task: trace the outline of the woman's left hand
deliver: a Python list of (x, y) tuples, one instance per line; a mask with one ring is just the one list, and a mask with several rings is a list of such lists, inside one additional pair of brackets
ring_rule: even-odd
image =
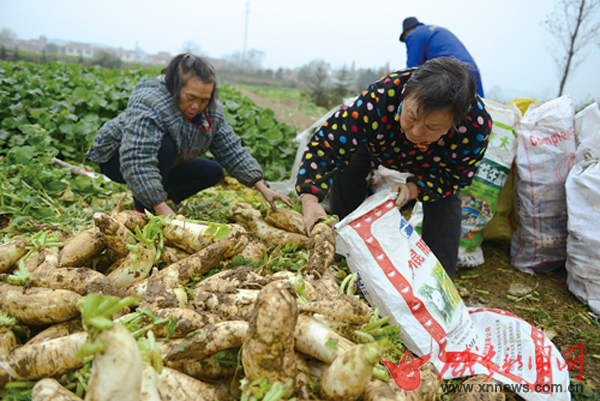
[(410, 200), (415, 199), (418, 195), (418, 189), (415, 183), (410, 182), (405, 184), (394, 184), (392, 187), (392, 192), (398, 192), (398, 195), (395, 201), (396, 207), (400, 208), (406, 204)]
[(262, 180), (260, 180), (255, 184), (255, 188), (260, 192), (265, 199), (271, 206), (272, 208), (276, 208), (274, 201), (276, 200), (280, 200), (293, 209), (294, 204), (291, 198), (271, 189), (266, 186)]

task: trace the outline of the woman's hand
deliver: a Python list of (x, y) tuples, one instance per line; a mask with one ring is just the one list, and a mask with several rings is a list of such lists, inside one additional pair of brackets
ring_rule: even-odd
[(405, 184), (394, 184), (392, 187), (392, 192), (398, 192), (398, 195), (395, 201), (396, 207), (400, 208), (406, 204), (409, 201), (416, 198), (418, 195), (418, 189), (415, 183), (409, 182)]
[(272, 208), (276, 208), (274, 201), (277, 200), (281, 200), (287, 205), (292, 208), (294, 207), (294, 203), (289, 197), (279, 193), (267, 187), (262, 180), (259, 180), (254, 186), (262, 195), (265, 199), (271, 206)]
[(169, 216), (175, 216), (176, 214), (167, 204), (166, 202), (161, 202), (163, 203), (158, 204), (153, 207), (156, 214), (159, 215), (166, 217)]
[(306, 193), (301, 196), (304, 217), (304, 221), (308, 236), (310, 236), (311, 231), (313, 227), (318, 221), (322, 220), (326, 220), (329, 218), (325, 211), (319, 203), (318, 198), (314, 195)]

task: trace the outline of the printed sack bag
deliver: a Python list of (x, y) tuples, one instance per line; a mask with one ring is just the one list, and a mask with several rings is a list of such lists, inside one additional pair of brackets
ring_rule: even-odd
[(527, 322), (505, 311), (484, 308), (470, 309), (465, 306), (453, 283), (429, 248), (400, 213), (394, 202), (395, 194), (381, 192), (368, 198), (353, 212), (336, 225), (336, 251), (347, 258), (349, 268), (359, 276), (359, 286), (372, 306), (379, 308), (382, 315), (390, 315), (393, 321), (401, 326), (401, 336), (406, 347), (412, 352), (427, 359), (434, 364), (444, 379), (480, 374), (488, 375), (498, 381), (508, 384), (526, 400), (569, 400), (569, 372), (562, 356), (544, 333)]
[(574, 161), (575, 151), (574, 108), (571, 96), (564, 96), (553, 100), (535, 103), (530, 106), (518, 126), (517, 154), (515, 160), (515, 209), (520, 225), (514, 232), (511, 243), (511, 264), (519, 270), (527, 273), (548, 272), (563, 265), (566, 258), (567, 220), (567, 210), (565, 190), (565, 181)]
[(600, 216), (600, 159), (600, 111), (596, 103), (578, 113), (576, 117), (576, 136), (583, 139), (576, 152), (576, 163), (571, 170), (566, 180), (566, 195), (568, 215), (567, 257), (565, 266), (567, 271), (567, 282), (569, 290), (582, 302), (588, 305), (593, 312), (600, 316), (600, 265), (594, 261), (600, 260), (600, 226), (594, 216)]

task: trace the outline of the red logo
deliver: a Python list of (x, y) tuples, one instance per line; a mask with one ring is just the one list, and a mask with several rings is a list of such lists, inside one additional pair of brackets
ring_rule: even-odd
[[(406, 351), (397, 366), (394, 362), (385, 360), (381, 362), (385, 364), (396, 384), (401, 389), (407, 391), (414, 391), (418, 389), (421, 383), (421, 376), (419, 368), (429, 361), (431, 354), (427, 354), (415, 359), (409, 351)], [(412, 360), (406, 362), (408, 356)]]
[[(574, 378), (581, 382), (583, 375), (584, 347), (584, 344), (579, 344), (579, 345), (572, 347), (566, 351), (562, 354), (565, 360), (565, 364), (559, 367), (560, 370), (562, 370), (566, 367), (568, 371), (571, 371), (578, 367), (578, 376)], [(560, 364), (557, 357), (557, 362)]]

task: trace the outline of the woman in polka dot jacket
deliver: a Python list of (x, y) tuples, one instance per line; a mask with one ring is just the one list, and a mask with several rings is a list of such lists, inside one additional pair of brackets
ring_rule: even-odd
[(476, 95), (473, 75), (463, 63), (453, 58), (435, 58), (414, 69), (391, 73), (372, 85), (350, 106), (341, 109), (328, 119), (307, 145), (296, 181), (296, 191), (301, 194), (306, 226), (309, 232), (316, 222), (328, 217), (319, 203), (331, 189), (331, 213), (343, 218), (355, 209), (367, 196), (368, 187), (366, 179), (371, 170), (379, 165), (392, 169), (413, 174), (405, 184), (396, 185), (392, 190), (399, 193), (395, 203), (399, 208), (408, 201), (416, 198), (423, 203), (424, 216), (422, 236), (452, 279), (455, 272), (460, 235), (461, 211), (460, 188), (469, 185), (487, 148), (492, 121), (481, 99)]

